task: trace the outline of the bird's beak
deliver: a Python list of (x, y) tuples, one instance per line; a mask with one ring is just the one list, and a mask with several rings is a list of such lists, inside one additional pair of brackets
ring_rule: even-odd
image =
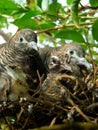
[(85, 66), (89, 71), (92, 67), (92, 63), (91, 65), (84, 57), (77, 57), (77, 63), (78, 65), (82, 65)]
[(38, 51), (37, 43), (33, 41), (30, 41), (32, 42), (28, 42), (30, 43), (28, 44), (30, 48), (32, 48)]

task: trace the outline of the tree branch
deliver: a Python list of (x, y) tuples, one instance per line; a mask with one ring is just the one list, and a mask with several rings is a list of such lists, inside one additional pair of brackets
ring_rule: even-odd
[[(42, 33), (48, 32), (49, 31), (56, 30), (68, 27), (76, 27), (75, 24), (66, 24), (59, 26), (55, 26), (55, 27), (42, 30), (40, 30), (36, 32), (37, 34)], [(83, 26), (88, 25), (86, 26), (91, 25), (95, 22), (85, 22), (81, 23), (78, 25)]]

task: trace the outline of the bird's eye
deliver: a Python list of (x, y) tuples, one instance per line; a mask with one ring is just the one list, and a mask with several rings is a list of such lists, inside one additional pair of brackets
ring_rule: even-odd
[(24, 40), (21, 36), (19, 40), (20, 42), (24, 42), (22, 41)]
[(55, 56), (53, 57), (52, 58), (52, 63), (55, 64), (59, 64), (59, 58)]
[(55, 65), (57, 62), (57, 60), (56, 59), (52, 59), (52, 61)]
[(73, 55), (75, 53), (73, 52), (75, 51), (71, 50), (69, 51), (70, 55)]

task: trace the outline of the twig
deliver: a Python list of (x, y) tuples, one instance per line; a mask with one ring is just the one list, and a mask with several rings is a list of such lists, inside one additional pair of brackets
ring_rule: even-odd
[[(59, 26), (55, 26), (55, 27), (42, 30), (40, 30), (36, 32), (37, 34), (42, 33), (48, 32), (49, 31), (56, 30), (68, 27), (75, 27), (75, 24), (66, 24)], [(95, 22), (84, 22), (79, 24), (81, 26), (90, 25), (91, 25)]]
[(87, 122), (91, 122), (91, 121), (88, 116), (84, 114), (78, 106), (69, 98), (68, 97), (68, 102), (78, 111), (76, 112), (80, 112), (79, 113)]
[(56, 122), (57, 118), (61, 116), (62, 114), (62, 112), (61, 112), (55, 117), (54, 117), (49, 126), (53, 126)]
[(21, 109), (19, 115), (17, 116), (17, 120), (18, 122), (24, 110), (21, 106)]
[(20, 129), (23, 130), (24, 130), (28, 122), (28, 118), (26, 118), (25, 122), (22, 128)]
[(55, 117), (54, 117), (49, 126), (53, 126), (55, 123), (57, 118)]

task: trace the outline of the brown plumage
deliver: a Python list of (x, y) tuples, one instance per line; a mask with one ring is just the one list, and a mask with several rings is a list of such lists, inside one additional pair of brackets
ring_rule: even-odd
[(7, 73), (7, 72), (5, 68), (1, 63), (0, 65), (0, 101), (7, 101), (7, 97), (11, 87), (11, 78)]
[(75, 43), (70, 43), (72, 44), (66, 44), (62, 46), (59, 50), (60, 51), (61, 51), (66, 55), (70, 56), (70, 62), (71, 64), (75, 64), (81, 68), (81, 69), (88, 70), (92, 68), (92, 65), (89, 63), (88, 62), (85, 57), (85, 53), (83, 49), (80, 45)]
[(28, 29), (23, 29), (21, 30), (20, 30), (13, 36), (12, 37), (9, 41), (8, 43), (4, 44), (3, 43), (3, 47), (2, 45), (0, 49), (0, 55), (1, 53), (0, 58), (0, 63), (4, 64), (4, 65), (12, 63), (16, 64), (20, 62), (21, 64), (21, 60), (25, 59), (24, 58), (24, 55), (23, 55), (27, 48), (28, 49), (33, 49), (31, 48), (35, 49), (36, 48), (37, 50), (37, 37), (36, 35), (32, 30)]
[(38, 51), (42, 60), (42, 62), (43, 62), (45, 67), (48, 73), (50, 71), (49, 68), (50, 59), (51, 53), (53, 50), (58, 50), (59, 48), (60, 47), (53, 48), (55, 47), (46, 46), (43, 48), (39, 48)]
[(43, 62), (45, 67), (47, 71), (48, 73), (49, 71), (49, 66), (48, 66), (50, 61), (50, 57), (51, 53), (54, 48), (52, 47), (45, 46), (44, 48), (39, 48), (38, 51), (42, 60), (42, 62)]
[(29, 29), (20, 29), (22, 30), (18, 30), (15, 34), (13, 37), (12, 35), (12, 37), (9, 41), (9, 43), (14, 44), (15, 47), (20, 47), (18, 46), (23, 47), (20, 49), (24, 48), (22, 49), (31, 48), (32, 48), (36, 50), (38, 49), (37, 46), (37, 36), (35, 32), (33, 30)]
[[(52, 51), (50, 59), (50, 62), (49, 67), (50, 71), (54, 71), (56, 68), (56, 72), (60, 71), (60, 70), (64, 71), (62, 70), (66, 70), (68, 69), (69, 71), (68, 67), (70, 68), (70, 72), (76, 76), (83, 76), (82, 74), (82, 70), (85, 70), (87, 74), (87, 71), (92, 67), (90, 63), (85, 59), (85, 54), (81, 46), (77, 44), (71, 43), (73, 44), (66, 44), (62, 46), (57, 50)], [(61, 69), (62, 67), (63, 65), (63, 69)], [(66, 66), (67, 64), (67, 68)]]
[(25, 72), (24, 74), (22, 70), (14, 70), (9, 67), (5, 68), (4, 66), (0, 64), (0, 102), (2, 103), (4, 101), (15, 101), (19, 99), (20, 98), (25, 98), (23, 97), (28, 98), (30, 97), (29, 90), (30, 89), (29, 86), (26, 81), (26, 77)]
[[(67, 97), (67, 93), (66, 88), (70, 90), (73, 94), (75, 91), (75, 86), (80, 87), (79, 91), (80, 93), (82, 88), (77, 84), (84, 84), (86, 83), (84, 83), (83, 79), (84, 75), (81, 70), (81, 66), (83, 66), (82, 69), (87, 72), (87, 68), (88, 70), (91, 66), (85, 58), (84, 55), (85, 57), (84, 50), (83, 52), (82, 47), (76, 44), (67, 44), (61, 47), (57, 50), (54, 49), (51, 53), (49, 66), (50, 72), (47, 76), (47, 77), (44, 82), (42, 86), (42, 91), (41, 89), (42, 95), (41, 94), (42, 99), (44, 94), (44, 98), (51, 100), (56, 103), (61, 103), (63, 101), (67, 101), (65, 100)], [(84, 85), (84, 89), (85, 87), (85, 85)]]
[(4, 44), (0, 49), (0, 63), (5, 66), (6, 66), (6, 69), (8, 65), (9, 66), (13, 68), (15, 68), (22, 69), (25, 74), (26, 74), (27, 82), (32, 86), (36, 88), (36, 86), (37, 86), (39, 82), (39, 78), (37, 72), (38, 72), (41, 77), (44, 73), (46, 73), (44, 66), (38, 52), (37, 51), (38, 47), (37, 49), (37, 37), (36, 33), (35, 33), (30, 29), (22, 29), (18, 31), (17, 31), (15, 35), (10, 39), (8, 43)]
[(49, 65), (51, 53), (53, 50), (60, 50), (58, 51), (66, 53), (67, 56), (68, 54), (71, 58), (71, 62), (72, 62), (76, 63), (82, 67), (89, 69), (91, 66), (88, 62), (87, 64), (87, 60), (85, 58), (85, 53), (81, 46), (78, 44), (72, 43), (70, 44), (65, 44), (60, 47), (52, 48), (54, 47), (49, 47), (39, 48), (39, 50), (38, 50), (42, 60), (48, 72), (49, 72)]

